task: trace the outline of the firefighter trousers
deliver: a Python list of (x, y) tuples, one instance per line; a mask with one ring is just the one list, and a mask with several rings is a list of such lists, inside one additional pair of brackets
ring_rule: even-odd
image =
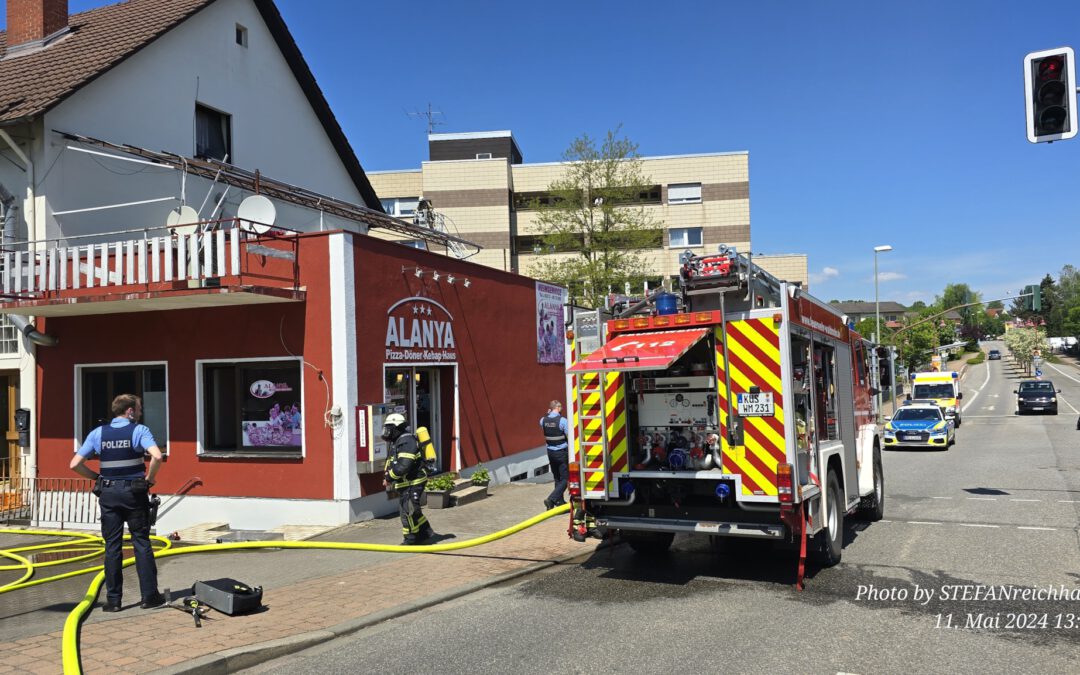
[(403, 544), (417, 544), (431, 537), (433, 531), (421, 509), (421, 501), (424, 491), (424, 484), (420, 484), (401, 488), (399, 496), (399, 511), (403, 529)]

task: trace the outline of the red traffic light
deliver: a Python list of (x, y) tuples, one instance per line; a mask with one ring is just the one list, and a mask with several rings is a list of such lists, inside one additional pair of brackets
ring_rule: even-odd
[(1043, 59), (1038, 65), (1038, 77), (1040, 81), (1051, 80), (1058, 79), (1062, 74), (1064, 67), (1063, 57), (1059, 56), (1054, 56)]

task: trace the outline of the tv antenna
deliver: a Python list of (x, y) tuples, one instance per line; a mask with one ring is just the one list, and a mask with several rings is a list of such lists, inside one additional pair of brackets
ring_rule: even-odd
[(433, 110), (430, 102), (428, 102), (426, 111), (416, 111), (412, 112), (406, 111), (407, 116), (414, 119), (423, 117), (427, 119), (427, 133), (430, 135), (433, 131), (435, 126), (445, 124), (445, 121), (436, 121), (435, 116), (443, 116), (442, 111)]

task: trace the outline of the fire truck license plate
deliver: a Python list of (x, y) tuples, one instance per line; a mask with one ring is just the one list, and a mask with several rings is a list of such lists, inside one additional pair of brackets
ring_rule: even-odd
[(744, 393), (738, 394), (737, 402), (738, 408), (738, 414), (743, 417), (754, 416), (774, 416), (773, 392), (766, 392), (764, 393)]

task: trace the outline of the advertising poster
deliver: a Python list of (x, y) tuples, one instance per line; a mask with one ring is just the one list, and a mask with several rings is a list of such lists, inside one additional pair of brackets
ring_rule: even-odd
[(300, 397), (300, 372), (298, 367), (286, 368), (256, 368), (243, 368), (244, 404), (242, 443), (246, 448), (299, 448), (302, 444), (302, 419)]
[(564, 364), (565, 350), (565, 342), (563, 338), (563, 305), (565, 301), (565, 290), (561, 287), (536, 281), (536, 303), (537, 353), (538, 363), (545, 364)]

